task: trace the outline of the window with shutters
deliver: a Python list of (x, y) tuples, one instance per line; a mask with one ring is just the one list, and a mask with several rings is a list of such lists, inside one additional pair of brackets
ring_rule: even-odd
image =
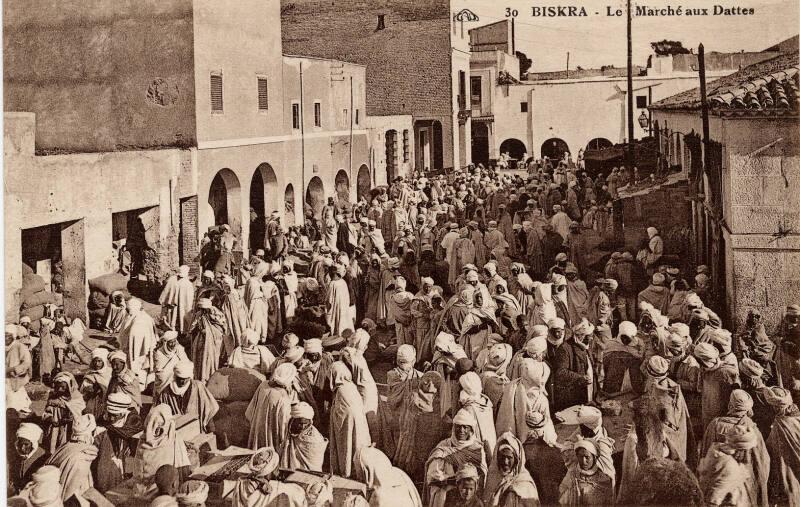
[(291, 103), (292, 111), (292, 128), (296, 130), (300, 130), (300, 104), (296, 102)]
[(268, 82), (266, 77), (260, 76), (257, 79), (258, 106), (258, 111), (267, 111), (269, 108)]
[(223, 81), (222, 72), (218, 73), (212, 73), (210, 77), (211, 113), (223, 113)]
[(410, 143), (409, 138), (409, 130), (403, 130), (403, 162), (407, 163), (409, 160)]
[(315, 101), (314, 104), (314, 126), (317, 127), (321, 127), (321, 104), (319, 101)]

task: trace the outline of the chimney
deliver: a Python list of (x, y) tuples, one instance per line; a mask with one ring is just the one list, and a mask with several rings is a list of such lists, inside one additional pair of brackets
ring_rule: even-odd
[(378, 14), (378, 22), (377, 27), (375, 31), (385, 30), (385, 14)]

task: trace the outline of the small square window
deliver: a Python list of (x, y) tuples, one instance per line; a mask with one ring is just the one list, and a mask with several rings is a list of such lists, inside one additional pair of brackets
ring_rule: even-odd
[(639, 95), (637, 96), (636, 97), (636, 107), (640, 109), (647, 108), (648, 105), (647, 100), (647, 96), (643, 95)]
[(315, 102), (314, 105), (314, 126), (317, 127), (321, 127), (321, 103), (319, 102)]
[(299, 103), (292, 103), (292, 128), (296, 130), (300, 130), (300, 107)]
[(211, 112), (223, 112), (223, 82), (221, 73), (215, 73), (210, 76), (210, 78)]
[(268, 110), (268, 83), (266, 77), (259, 77), (257, 81), (258, 105), (259, 111), (264, 111)]
[(521, 102), (520, 105), (520, 112), (523, 113), (527, 113), (528, 111), (528, 102)]

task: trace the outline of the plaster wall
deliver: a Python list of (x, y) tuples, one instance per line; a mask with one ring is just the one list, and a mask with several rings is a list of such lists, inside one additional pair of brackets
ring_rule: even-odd
[[(194, 168), (187, 170), (186, 161), (191, 160), (187, 150), (171, 149), (147, 151), (69, 154), (65, 155), (35, 156), (28, 145), (27, 151), (8, 151), (4, 152), (5, 272), (6, 311), (15, 312), (18, 307), (17, 297), (22, 281), (21, 237), (23, 229), (82, 220), (86, 280), (110, 272), (116, 265), (116, 256), (112, 246), (112, 214), (116, 212), (157, 207), (158, 216), (149, 215), (148, 222), (157, 225), (157, 231), (149, 231), (148, 243), (160, 256), (161, 276), (177, 264), (177, 250), (166, 247), (177, 233), (179, 226), (179, 199), (197, 191), (190, 182), (179, 186), (180, 177), (193, 178)], [(35, 128), (33, 115), (5, 115), (4, 122), (4, 146), (21, 146), (17, 137), (21, 132), (26, 139)]]
[(28, 111), (36, 114), (36, 148), (43, 152), (93, 152), (192, 146), (196, 144), (195, 125), (194, 39), (192, 0), (143, 0), (135, 2), (108, 2), (100, 0), (67, 0), (56, 2), (45, 0), (10, 0), (3, 3), (4, 111)]

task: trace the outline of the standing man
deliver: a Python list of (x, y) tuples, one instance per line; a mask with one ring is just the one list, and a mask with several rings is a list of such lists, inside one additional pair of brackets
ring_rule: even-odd
[(154, 321), (142, 308), (142, 301), (136, 298), (128, 300), (127, 310), (129, 317), (118, 337), (120, 349), (127, 354), (127, 368), (137, 376), (140, 390), (144, 390), (148, 382), (148, 376), (151, 372), (153, 367), (153, 354), (158, 340)]

